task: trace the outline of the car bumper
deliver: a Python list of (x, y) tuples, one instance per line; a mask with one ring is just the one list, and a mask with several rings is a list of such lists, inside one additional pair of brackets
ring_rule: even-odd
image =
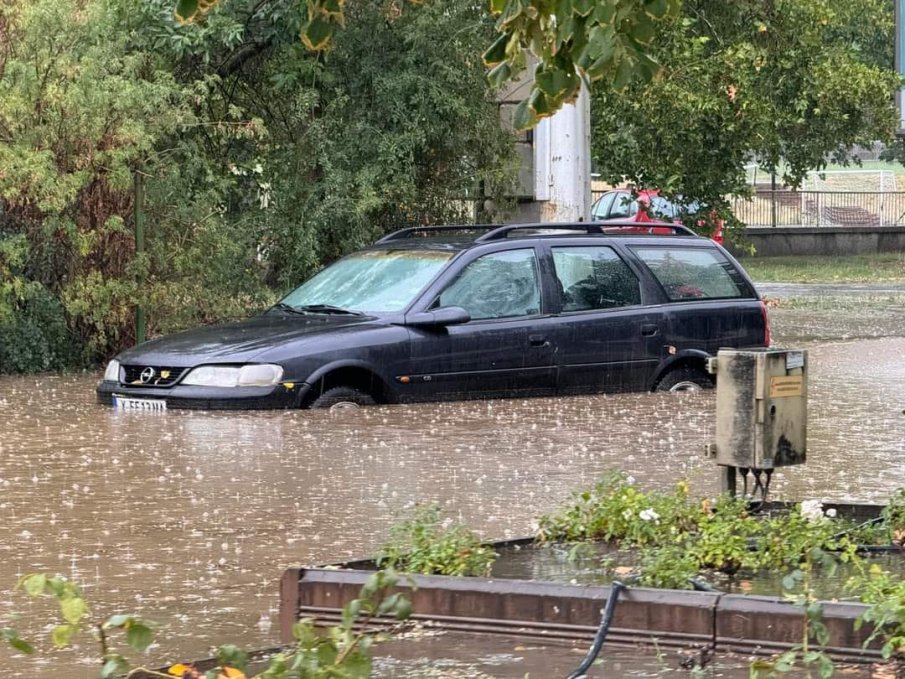
[(265, 387), (236, 387), (232, 388), (191, 386), (176, 386), (169, 388), (135, 387), (105, 381), (98, 384), (96, 391), (98, 403), (113, 406), (113, 394), (138, 399), (160, 399), (166, 401), (166, 408), (181, 409), (236, 410), (243, 409), (281, 409), (298, 408), (309, 385), (303, 383), (283, 384)]

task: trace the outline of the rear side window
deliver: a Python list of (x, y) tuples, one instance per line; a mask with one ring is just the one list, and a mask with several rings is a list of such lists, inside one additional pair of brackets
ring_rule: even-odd
[(562, 297), (562, 308), (564, 312), (612, 308), (640, 304), (641, 300), (639, 280), (615, 252), (610, 247), (590, 246), (577, 246), (575, 247), (552, 247), (555, 273)]
[(698, 299), (740, 298), (750, 296), (748, 285), (740, 273), (724, 255), (717, 250), (709, 248), (677, 248), (644, 246), (631, 249), (645, 263), (665, 290), (670, 300), (675, 301)]

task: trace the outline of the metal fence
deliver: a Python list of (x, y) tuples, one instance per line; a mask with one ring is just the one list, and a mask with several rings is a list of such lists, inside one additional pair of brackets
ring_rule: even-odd
[(731, 204), (733, 212), (740, 221), (749, 226), (809, 226), (813, 227), (830, 226), (865, 227), (905, 226), (905, 192), (836, 192), (824, 191), (758, 190), (750, 200), (734, 199)]
[[(808, 226), (812, 227), (833, 226), (868, 227), (905, 226), (905, 192), (852, 192), (773, 190), (758, 189), (750, 200), (738, 198), (730, 202), (733, 213), (740, 221), (748, 226)], [(595, 202), (603, 192), (592, 192), (592, 198)]]

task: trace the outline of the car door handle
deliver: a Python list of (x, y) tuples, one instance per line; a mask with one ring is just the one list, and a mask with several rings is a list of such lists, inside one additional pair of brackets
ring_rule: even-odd
[(659, 332), (659, 327), (654, 324), (643, 324), (640, 329), (642, 337), (652, 337), (656, 336)]
[(528, 337), (531, 346), (540, 347), (545, 347), (551, 345), (547, 337), (540, 335), (532, 335)]

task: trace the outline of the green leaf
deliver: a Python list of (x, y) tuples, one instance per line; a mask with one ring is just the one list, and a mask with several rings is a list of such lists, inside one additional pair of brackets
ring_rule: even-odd
[(506, 57), (506, 49), (511, 37), (508, 33), (502, 33), (482, 55), (483, 63), (489, 67), (504, 61)]
[(513, 125), (516, 130), (525, 130), (533, 128), (538, 123), (538, 118), (535, 112), (529, 106), (529, 101), (526, 99), (518, 104), (513, 115)]
[(237, 646), (230, 644), (220, 646), (217, 652), (217, 659), (221, 666), (227, 666), (243, 671), (246, 669), (248, 660), (247, 653)]
[(175, 15), (178, 21), (184, 23), (192, 21), (195, 17), (198, 11), (198, 0), (177, 0), (175, 11)]
[(497, 15), (503, 12), (507, 4), (507, 0), (490, 0), (490, 11), (493, 15)]
[(361, 607), (361, 599), (354, 599), (345, 606), (343, 607), (341, 620), (344, 627), (351, 628), (360, 613)]
[(613, 88), (617, 91), (622, 91), (628, 86), (634, 77), (635, 73), (635, 68), (630, 60), (623, 58), (618, 63), (616, 67), (616, 72), (613, 79)]
[(553, 114), (556, 110), (561, 102), (557, 102), (547, 97), (545, 93), (540, 90), (535, 88), (529, 97), (529, 105), (535, 112), (539, 118), (547, 117)]
[(0, 631), (0, 637), (9, 643), (15, 649), (27, 654), (33, 653), (34, 649), (29, 643), (21, 639), (15, 629), (11, 628), (2, 628)]
[(27, 594), (33, 597), (37, 597), (43, 594), (47, 580), (43, 574), (36, 574), (34, 575), (29, 575), (22, 579), (21, 583), (23, 588)]
[(103, 624), (104, 629), (111, 629), (123, 627), (124, 625), (133, 620), (133, 616), (125, 614), (118, 614), (109, 617)]
[(320, 17), (315, 18), (305, 23), (302, 27), (300, 35), (302, 41), (309, 50), (318, 51), (325, 49), (329, 43), (333, 35), (335, 28), (334, 24)]
[(569, 73), (565, 71), (553, 68), (553, 69), (538, 70), (535, 77), (536, 87), (542, 91), (549, 99), (555, 100), (561, 97), (570, 90), (576, 77), (575, 72)]
[(27, 654), (34, 654), (34, 649), (32, 645), (26, 641), (22, 639), (17, 637), (18, 638), (9, 639), (8, 642), (12, 647), (21, 652)]
[(486, 77), (490, 86), (494, 88), (499, 88), (511, 78), (511, 69), (508, 63), (504, 62), (498, 64), (488, 72)]
[(129, 664), (123, 656), (116, 654), (112, 654), (107, 656), (100, 673), (101, 679), (112, 679), (121, 675), (126, 674), (129, 670)]
[(87, 603), (80, 597), (74, 597), (63, 600), (60, 605), (63, 618), (72, 625), (78, 624), (87, 613), (88, 609)]
[(63, 624), (54, 627), (51, 633), (51, 638), (54, 645), (61, 648), (69, 645), (73, 636), (77, 630), (75, 626), (67, 624)]
[(582, 17), (588, 16), (595, 8), (596, 4), (595, 0), (573, 0), (572, 5), (574, 15), (575, 14)]
[(646, 46), (650, 44), (656, 34), (656, 29), (653, 23), (648, 17), (642, 15), (637, 17), (637, 21), (631, 28), (630, 33), (632, 38), (639, 43)]
[(662, 19), (669, 13), (670, 7), (670, 0), (645, 0), (644, 7), (645, 12), (650, 16), (657, 19)]
[(132, 648), (138, 651), (144, 651), (152, 643), (154, 634), (151, 628), (144, 624), (139, 622), (133, 622), (126, 628), (126, 642)]

